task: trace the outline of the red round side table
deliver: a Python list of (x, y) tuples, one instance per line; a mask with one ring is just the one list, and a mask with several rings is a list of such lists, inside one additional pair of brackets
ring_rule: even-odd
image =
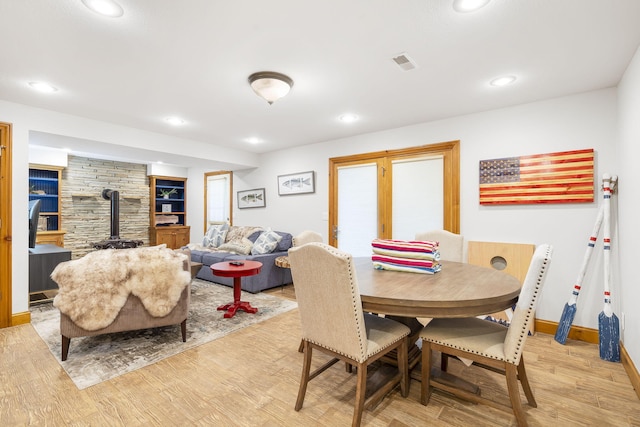
[(259, 274), (262, 266), (262, 262), (252, 261), (241, 261), (243, 265), (232, 265), (229, 261), (225, 261), (211, 265), (212, 274), (223, 277), (233, 277), (234, 288), (233, 293), (234, 298), (233, 302), (219, 306), (216, 310), (227, 310), (223, 318), (229, 318), (233, 317), (238, 309), (240, 309), (248, 313), (255, 313), (259, 310), (251, 306), (249, 302), (240, 300), (241, 294), (241, 278), (247, 276)]

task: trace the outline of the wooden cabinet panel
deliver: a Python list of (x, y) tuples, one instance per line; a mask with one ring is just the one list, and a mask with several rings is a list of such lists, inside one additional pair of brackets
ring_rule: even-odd
[(190, 226), (164, 226), (160, 227), (151, 227), (150, 231), (151, 241), (151, 245), (157, 245), (166, 244), (168, 248), (178, 249), (188, 244), (190, 239)]

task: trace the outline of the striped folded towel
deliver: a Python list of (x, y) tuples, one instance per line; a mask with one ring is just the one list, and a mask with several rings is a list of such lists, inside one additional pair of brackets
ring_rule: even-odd
[(410, 241), (387, 239), (374, 239), (372, 242), (372, 247), (374, 254), (384, 255), (393, 257), (419, 259), (438, 261), (440, 257), (439, 250), (439, 243), (432, 241)]
[(428, 241), (411, 241), (387, 239), (375, 239), (371, 242), (373, 251), (372, 260), (374, 268), (382, 270), (388, 270), (410, 272), (428, 274), (433, 274), (441, 270), (441, 266), (439, 263), (439, 246), (438, 242)]
[(374, 269), (410, 272), (428, 274), (433, 274), (441, 270), (441, 265), (436, 261), (407, 258), (391, 257), (382, 255), (374, 254), (372, 258)]

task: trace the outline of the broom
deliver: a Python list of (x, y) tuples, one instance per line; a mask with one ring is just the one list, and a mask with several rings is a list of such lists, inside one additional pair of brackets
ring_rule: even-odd
[[(590, 260), (604, 216), (604, 202), (599, 209), (592, 233), (588, 241), (587, 248), (584, 255), (582, 264), (571, 296), (569, 300), (565, 305), (555, 334), (554, 339), (561, 344), (565, 344), (577, 309), (577, 301), (579, 294)], [(615, 187), (616, 179), (612, 179), (610, 185), (611, 191)]]
[(610, 225), (610, 203), (611, 193), (610, 184), (611, 178), (608, 173), (603, 175), (604, 199), (604, 234), (603, 238), (604, 256), (604, 306), (603, 311), (598, 315), (599, 323), (599, 342), (600, 358), (607, 361), (617, 362), (620, 361), (619, 330), (619, 321), (617, 317), (613, 312), (611, 304), (610, 279), (610, 256), (611, 248)]

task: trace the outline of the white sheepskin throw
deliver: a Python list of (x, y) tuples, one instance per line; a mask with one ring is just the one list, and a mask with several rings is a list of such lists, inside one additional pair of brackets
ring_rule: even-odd
[(92, 331), (106, 327), (114, 321), (130, 294), (138, 296), (146, 309), (153, 317), (163, 317), (170, 313), (177, 303), (183, 290), (192, 281), (190, 272), (184, 270), (184, 262), (188, 260), (188, 255), (169, 249), (163, 246), (123, 249), (110, 249), (91, 252), (79, 259), (60, 263), (52, 272), (51, 277), (59, 286), (59, 291), (52, 304), (69, 317), (77, 325), (86, 330)]

